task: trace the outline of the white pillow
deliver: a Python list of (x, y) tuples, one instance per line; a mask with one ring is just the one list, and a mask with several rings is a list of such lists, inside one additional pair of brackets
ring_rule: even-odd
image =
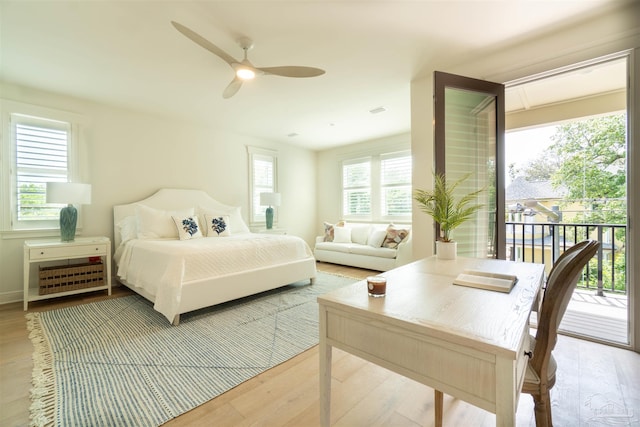
[(345, 227), (334, 227), (334, 237), (333, 242), (336, 243), (351, 243), (351, 228)]
[(227, 215), (219, 216), (206, 214), (205, 217), (207, 232), (207, 237), (223, 237), (231, 235), (230, 228), (230, 217)]
[(228, 209), (212, 209), (200, 206), (195, 210), (203, 222), (207, 224), (206, 230), (209, 231), (208, 222), (205, 221), (205, 216), (208, 215), (219, 217), (220, 216), (229, 216), (229, 232), (233, 234), (250, 233), (250, 229), (243, 220), (240, 207), (235, 207)]
[(130, 240), (137, 238), (137, 229), (136, 222), (137, 224), (136, 215), (131, 215), (124, 218), (116, 224), (116, 229), (120, 236), (121, 244), (123, 244)]
[(193, 208), (177, 211), (166, 211), (152, 208), (142, 205), (136, 205), (137, 233), (137, 238), (142, 239), (171, 238), (178, 238), (178, 231), (172, 218), (173, 216), (180, 217), (186, 217), (191, 216), (195, 213)]
[(199, 238), (203, 237), (197, 216), (193, 215), (189, 216), (183, 217), (174, 216), (172, 217), (176, 227), (178, 234), (179, 240), (187, 240), (192, 239)]
[(370, 225), (351, 225), (351, 242), (359, 244), (366, 245), (368, 240)]
[(372, 228), (368, 237), (367, 244), (372, 247), (377, 248), (381, 247), (386, 237), (387, 233), (387, 229), (378, 229)]

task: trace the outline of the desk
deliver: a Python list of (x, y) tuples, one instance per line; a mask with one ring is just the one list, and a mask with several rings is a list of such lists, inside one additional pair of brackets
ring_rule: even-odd
[[(543, 281), (544, 265), (494, 260), (459, 258), (455, 260), (441, 260), (431, 257), (382, 273), (387, 279), (387, 293), (385, 298), (369, 298), (365, 280), (319, 297), (320, 334), (319, 345), (320, 373), (320, 420), (323, 427), (330, 423), (332, 347), (336, 347), (496, 414), (496, 426), (515, 426), (515, 414), (528, 359), (524, 352), (529, 350), (529, 316)], [(464, 269), (483, 270), (517, 275), (518, 281), (510, 293), (506, 293), (453, 285), (452, 280)]]

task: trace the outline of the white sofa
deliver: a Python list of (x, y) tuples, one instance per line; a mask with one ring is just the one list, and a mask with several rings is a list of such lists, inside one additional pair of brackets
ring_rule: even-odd
[[(348, 223), (343, 226), (328, 227), (332, 225), (325, 223), (325, 235), (316, 237), (314, 254), (317, 261), (351, 266), (378, 271), (387, 271), (412, 261), (412, 234), (408, 225), (393, 225), (389, 230), (389, 224), (376, 224)], [(405, 234), (404, 240), (397, 241)]]

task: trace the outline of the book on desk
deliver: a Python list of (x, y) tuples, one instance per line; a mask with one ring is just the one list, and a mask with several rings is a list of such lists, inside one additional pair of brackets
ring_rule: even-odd
[(473, 287), (483, 289), (502, 292), (509, 293), (517, 281), (517, 277), (513, 275), (503, 274), (483, 271), (471, 270), (465, 270), (454, 279), (453, 284), (463, 286)]

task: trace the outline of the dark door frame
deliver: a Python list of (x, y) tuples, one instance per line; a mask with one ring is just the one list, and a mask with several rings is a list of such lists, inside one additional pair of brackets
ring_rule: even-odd
[[(496, 205), (495, 256), (499, 259), (506, 259), (505, 203), (505, 167), (504, 163), (505, 157), (505, 89), (503, 84), (495, 83), (438, 71), (434, 71), (434, 112), (435, 122), (434, 127), (435, 173), (440, 174), (445, 174), (445, 125), (445, 88), (449, 87), (464, 90), (479, 92), (494, 96), (496, 104), (496, 150), (495, 157), (496, 161), (495, 170)], [(439, 227), (436, 223), (436, 235), (439, 235)]]

